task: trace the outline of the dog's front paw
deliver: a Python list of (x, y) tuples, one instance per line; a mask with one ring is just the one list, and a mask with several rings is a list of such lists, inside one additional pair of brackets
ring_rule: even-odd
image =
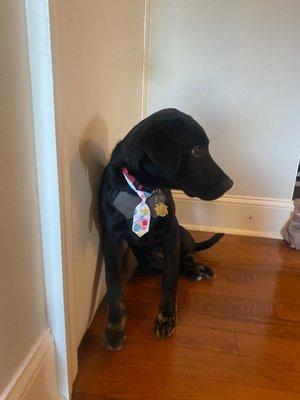
[(159, 314), (156, 319), (154, 325), (154, 331), (157, 337), (161, 339), (167, 339), (172, 336), (175, 330), (176, 324), (176, 318), (174, 317), (165, 317), (161, 314)]
[(106, 341), (106, 345), (109, 350), (116, 351), (121, 349), (124, 341), (126, 337), (125, 336), (125, 324), (122, 322), (117, 324), (115, 323), (108, 323), (106, 327), (105, 335)]

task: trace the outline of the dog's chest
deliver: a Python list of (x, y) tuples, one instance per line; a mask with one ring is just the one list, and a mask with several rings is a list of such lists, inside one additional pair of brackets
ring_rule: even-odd
[[(133, 218), (134, 212), (137, 206), (141, 201), (140, 197), (134, 193), (130, 193), (125, 191), (122, 191), (118, 193), (113, 201), (113, 206), (130, 221)], [(154, 222), (158, 217), (162, 217), (168, 214), (166, 203), (166, 197), (161, 189), (157, 189), (147, 198), (146, 203), (150, 209), (151, 217), (151, 221)]]

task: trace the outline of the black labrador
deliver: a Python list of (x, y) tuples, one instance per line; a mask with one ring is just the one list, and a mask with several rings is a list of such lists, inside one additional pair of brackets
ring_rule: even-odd
[[(148, 273), (162, 271), (163, 275), (161, 293), (161, 302), (155, 324), (155, 332), (158, 337), (165, 339), (171, 336), (175, 329), (178, 280), (179, 273), (193, 280), (213, 278), (213, 273), (209, 268), (198, 264), (193, 257), (194, 251), (202, 250), (217, 242), (223, 234), (214, 235), (209, 241), (196, 244), (189, 233), (179, 225), (175, 215), (175, 207), (171, 189), (181, 189), (190, 197), (198, 197), (204, 200), (213, 200), (221, 196), (232, 187), (233, 182), (214, 161), (209, 152), (209, 141), (203, 128), (190, 116), (175, 109), (165, 109), (153, 114), (136, 125), (114, 149), (110, 160), (103, 174), (100, 189), (100, 199), (101, 239), (105, 265), (107, 289), (108, 319), (106, 329), (107, 346), (114, 351), (122, 347), (125, 333), (125, 310), (122, 298), (123, 292), (120, 274), (122, 247), (125, 241), (132, 250), (138, 261), (140, 267)], [(134, 228), (134, 212), (140, 218), (142, 214), (135, 211), (142, 200), (137, 190), (148, 195), (145, 201), (148, 206), (146, 213), (148, 218), (146, 223), (148, 231), (140, 235)]]

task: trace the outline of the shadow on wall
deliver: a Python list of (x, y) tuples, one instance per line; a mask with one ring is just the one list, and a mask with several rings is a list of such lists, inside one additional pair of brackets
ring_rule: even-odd
[(88, 224), (90, 233), (92, 230), (94, 225), (99, 234), (99, 215), (98, 192), (103, 171), (108, 161), (105, 154), (105, 151), (99, 143), (99, 138), (102, 138), (101, 142), (103, 142), (103, 138), (105, 138), (105, 146), (107, 149), (107, 126), (102, 120), (95, 118), (88, 125), (80, 139), (79, 144), (79, 151), (81, 160), (85, 171), (88, 175), (92, 198), (89, 210), (89, 219)]
[[(92, 233), (94, 227), (95, 228), (100, 239), (99, 203), (98, 198), (98, 194), (102, 175), (105, 167), (108, 161), (105, 153), (108, 148), (108, 131), (106, 123), (97, 117), (93, 118), (84, 131), (79, 141), (79, 150), (80, 158), (85, 172), (88, 176), (88, 179), (91, 191), (91, 198), (88, 215), (88, 221), (84, 222), (88, 224), (88, 229), (89, 233)], [(90, 302), (89, 318), (88, 323), (92, 319), (97, 300), (97, 295), (103, 262), (103, 257), (101, 249), (100, 241), (98, 240), (97, 256), (91, 295)]]

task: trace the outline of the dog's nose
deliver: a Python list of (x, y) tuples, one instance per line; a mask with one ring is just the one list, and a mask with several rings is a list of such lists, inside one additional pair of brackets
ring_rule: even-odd
[(221, 186), (224, 191), (225, 192), (226, 192), (233, 186), (233, 182), (229, 177), (225, 177), (227, 178), (222, 182)]

